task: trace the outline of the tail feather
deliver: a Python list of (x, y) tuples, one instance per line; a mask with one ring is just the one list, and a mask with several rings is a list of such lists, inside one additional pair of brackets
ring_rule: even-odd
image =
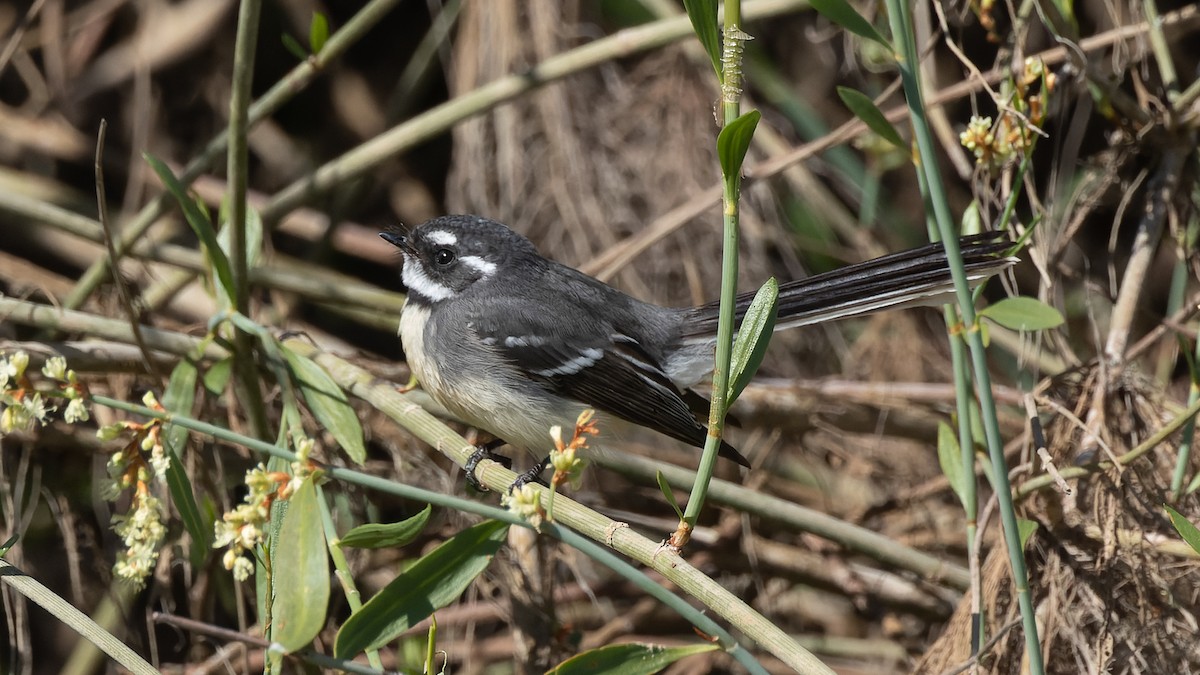
[[(943, 245), (936, 243), (859, 263), (804, 279), (781, 284), (779, 290), (776, 330), (818, 323), (908, 306), (941, 304), (953, 290), (953, 283)], [(985, 279), (1015, 264), (1018, 259), (1006, 255), (1013, 245), (1003, 233), (991, 232), (961, 237), (960, 244), (968, 280)], [(688, 329), (684, 340), (707, 340), (716, 334), (719, 304), (715, 302), (692, 309), (692, 315), (684, 323)], [(750, 292), (737, 296), (736, 318), (739, 323), (743, 318), (755, 293)]]

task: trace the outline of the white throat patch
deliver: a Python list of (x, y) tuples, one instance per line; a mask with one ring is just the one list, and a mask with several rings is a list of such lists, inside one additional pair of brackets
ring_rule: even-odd
[(406, 254), (402, 270), (402, 281), (410, 292), (431, 302), (437, 302), (451, 297), (455, 294), (451, 289), (433, 280), (427, 276), (419, 261)]

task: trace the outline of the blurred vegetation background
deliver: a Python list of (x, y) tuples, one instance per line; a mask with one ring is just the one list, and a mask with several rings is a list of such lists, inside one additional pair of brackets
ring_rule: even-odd
[[(1016, 291), (1058, 306), (1068, 323), (1035, 339), (994, 327), (991, 351), (1014, 485), (1044, 473), (1028, 429), (1027, 391), (1046, 426), (1046, 447), (1059, 468), (1081, 467), (1069, 494), (1053, 488), (1023, 495), (1021, 516), (1039, 525), (1026, 548), (1049, 673), (1163, 673), (1200, 671), (1196, 554), (1180, 543), (1160, 505), (1198, 519), (1194, 460), (1179, 461), (1179, 435), (1113, 468), (1095, 462), (1125, 455), (1185, 408), (1195, 378), (1197, 91), (1199, 9), (1189, 2), (933, 3), (913, 5), (930, 116), (952, 205), (967, 223), (994, 224), (1016, 189), (1015, 236), (1035, 230), (1016, 274), (986, 289), (991, 299)], [(375, 233), (447, 213), (475, 213), (500, 220), (532, 238), (544, 254), (587, 271), (642, 299), (679, 305), (713, 300), (719, 288), (721, 235), (713, 73), (692, 32), (630, 30), (683, 13), (673, 0), (486, 0), (360, 3), (279, 0), (264, 3), (253, 76), (253, 96), (272, 102), (249, 133), (249, 199), (268, 230), (251, 300), (258, 323), (294, 332), (398, 385), (408, 380), (398, 339), (398, 256)], [(713, 504), (702, 521), (687, 558), (808, 646), (841, 673), (943, 673), (968, 663), (971, 599), (978, 599), (996, 636), (978, 672), (1022, 673), (1022, 647), (996, 520), (985, 520), (981, 551), (965, 550), (963, 511), (939, 464), (935, 439), (954, 402), (945, 326), (936, 311), (914, 310), (777, 335), (760, 377), (733, 410), (742, 425), (730, 433), (756, 469), (720, 468), (722, 477), (869, 529), (942, 560), (949, 573), (933, 578), (807, 532), (801, 525)], [(194, 237), (143, 156), (147, 152), (181, 172), (199, 157), (190, 189), (216, 214), (226, 193), (224, 152), (206, 149), (227, 128), (238, 4), (230, 0), (37, 0), (0, 3), (0, 299), (62, 307), (200, 337), (217, 310)], [(927, 241), (925, 215), (909, 155), (874, 137), (841, 103), (835, 87), (848, 86), (873, 96), (908, 140), (906, 116), (889, 53), (843, 31), (797, 0), (746, 2), (745, 104), (763, 112), (743, 184), (741, 286), (811, 274)], [(263, 649), (225, 636), (166, 623), (155, 612), (256, 636), (253, 586), (237, 590), (217, 551), (193, 558), (194, 543), (174, 516), (156, 571), (137, 593), (111, 573), (121, 544), (109, 520), (127, 506), (99, 496), (111, 447), (94, 435), (115, 413), (96, 407), (91, 424), (58, 422), (0, 437), (0, 523), (20, 540), (5, 556), (164, 669), (177, 672), (261, 670)], [(448, 672), (533, 672), (547, 655), (632, 639), (668, 644), (697, 641), (687, 622), (585, 558), (561, 547), (551, 563), (554, 645), (533, 658), (528, 633), (512, 630), (517, 563), (508, 552), (438, 622)], [(176, 355), (140, 355), (132, 331), (120, 336), (87, 322), (64, 329), (22, 318), (9, 304), (0, 315), (0, 351), (71, 352), (69, 362), (93, 391), (131, 401), (163, 388)], [(5, 586), (0, 669), (18, 673), (95, 672), (110, 667), (79, 637)], [(443, 492), (466, 494), (459, 468), (377, 411), (356, 400), (369, 448), (364, 471)], [(674, 517), (650, 475), (596, 465), (573, 497), (656, 538), (674, 529)], [(1026, 172), (1016, 173), (1021, 154), (982, 163), (959, 142), (973, 116), (999, 121), (1017, 97), (1037, 95), (1045, 113)], [(208, 519), (241, 500), (243, 474), (259, 459), (243, 449), (195, 436), (183, 462)], [(404, 565), (474, 520), (442, 508), (419, 539), (402, 548), (351, 552), (350, 561), (364, 598), (388, 582)], [(421, 505), (337, 484), (328, 487), (340, 528), (413, 516)], [(149, 225), (119, 269), (128, 300), (98, 264), (110, 257), (96, 207), (97, 133), (108, 124), (100, 165), (111, 238)], [(200, 389), (194, 416), (244, 431), (247, 421), (227, 391)], [(693, 469), (699, 454), (652, 436), (627, 438), (630, 451)], [(335, 33), (358, 20), (366, 29), (333, 58), (311, 43), (318, 13)], [(383, 652), (387, 667), (416, 668), (425, 642), (420, 630)], [(686, 658), (671, 672), (725, 672), (735, 667), (721, 652)], [(1045, 65), (1029, 92), (1011, 84), (1029, 63)], [(310, 420), (324, 462), (347, 462)], [(325, 645), (349, 610), (335, 592)], [(1145, 276), (1129, 278), (1130, 259), (1149, 255)], [(880, 5), (856, 2), (857, 10), (881, 26)], [(266, 391), (267, 413), (278, 420), (279, 391)]]

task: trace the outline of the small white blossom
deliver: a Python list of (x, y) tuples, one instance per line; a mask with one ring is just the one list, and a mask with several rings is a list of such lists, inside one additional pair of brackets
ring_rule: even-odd
[(67, 363), (65, 358), (61, 356), (54, 356), (47, 360), (42, 369), (42, 374), (49, 378), (60, 381), (67, 381)]

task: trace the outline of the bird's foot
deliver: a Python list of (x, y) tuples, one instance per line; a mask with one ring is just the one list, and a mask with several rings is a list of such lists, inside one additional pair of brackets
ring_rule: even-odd
[(505, 441), (497, 438), (488, 443), (476, 446), (475, 452), (469, 457), (464, 467), (467, 484), (479, 492), (487, 492), (488, 488), (479, 482), (475, 474), (478, 464), (485, 459), (492, 460), (511, 470), (512, 459), (493, 452), (498, 448), (505, 445)]
[(511, 494), (514, 490), (518, 489), (529, 483), (534, 482), (538, 483), (544, 486), (549, 487), (541, 475), (549, 465), (551, 457), (547, 456), (535, 466), (529, 470), (519, 475), (509, 488), (508, 492)]

